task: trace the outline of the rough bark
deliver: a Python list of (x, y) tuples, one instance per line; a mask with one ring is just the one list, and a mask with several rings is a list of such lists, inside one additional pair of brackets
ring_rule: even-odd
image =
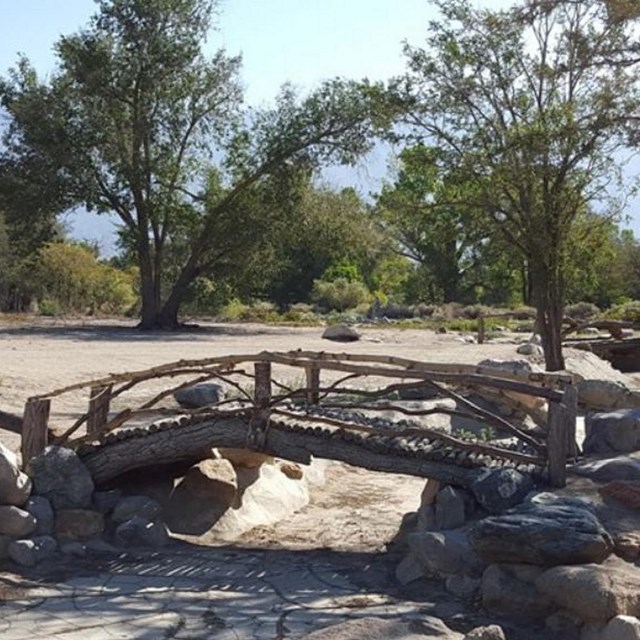
[[(129, 471), (146, 467), (202, 459), (212, 447), (245, 448), (250, 431), (249, 422), (236, 418), (225, 418), (158, 432), (113, 443), (80, 455), (97, 484), (103, 484)], [(377, 453), (365, 449), (354, 442), (348, 442), (338, 438), (325, 439), (311, 433), (277, 429), (272, 426), (267, 432), (263, 452), (278, 457), (305, 464), (310, 462), (312, 456), (341, 461), (376, 471), (407, 474), (439, 480), (446, 483), (467, 486), (477, 477), (480, 470), (398, 455), (392, 451)]]

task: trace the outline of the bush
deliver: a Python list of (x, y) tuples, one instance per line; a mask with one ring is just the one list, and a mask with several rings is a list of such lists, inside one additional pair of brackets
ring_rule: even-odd
[(532, 307), (525, 306), (521, 306), (514, 309), (510, 312), (515, 320), (531, 320), (536, 318), (536, 309)]
[(62, 311), (59, 304), (56, 300), (44, 299), (38, 303), (38, 314), (42, 316), (53, 317), (62, 315)]
[(407, 319), (415, 317), (415, 310), (411, 306), (391, 303), (379, 308), (379, 315), (392, 319)]
[(314, 324), (318, 322), (319, 320), (311, 305), (304, 303), (295, 303), (289, 307), (289, 309), (285, 312), (283, 317), (286, 321), (295, 323)]
[(631, 322), (640, 322), (640, 301), (634, 300), (618, 305), (616, 305), (610, 309), (604, 314), (606, 318), (614, 320), (619, 320)]
[(340, 312), (357, 307), (370, 299), (370, 293), (366, 287), (362, 282), (350, 281), (345, 278), (339, 278), (333, 281), (317, 280), (313, 284), (312, 298), (317, 305), (322, 309), (326, 311), (336, 310)]
[(600, 315), (601, 311), (599, 307), (592, 303), (586, 302), (580, 302), (567, 306), (565, 309), (565, 314), (570, 318), (577, 321), (585, 321), (597, 316)]
[(116, 269), (97, 260), (94, 252), (86, 246), (66, 243), (50, 243), (40, 250), (33, 272), (32, 278), (39, 293), (41, 312), (52, 309), (59, 313), (69, 312), (94, 313), (124, 313), (135, 304), (137, 297), (135, 291), (135, 274)]

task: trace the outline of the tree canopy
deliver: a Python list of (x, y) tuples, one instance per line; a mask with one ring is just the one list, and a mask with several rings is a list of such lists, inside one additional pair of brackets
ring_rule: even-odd
[(358, 83), (336, 80), (326, 82), (308, 97), (300, 100), (290, 87), (284, 87), (272, 109), (243, 109), (241, 105), (240, 61), (221, 50), (208, 59), (201, 48), (210, 30), (215, 2), (208, 0), (101, 0), (89, 26), (75, 35), (61, 37), (56, 47), (58, 68), (49, 81), (41, 82), (26, 59), (1, 84), (2, 105), (11, 118), (4, 142), (7, 162), (27, 164), (32, 157), (43, 158), (67, 200), (101, 212), (114, 211), (121, 220), (130, 246), (135, 250), (141, 278), (142, 327), (176, 327), (179, 307), (194, 279), (229, 262), (232, 251), (251, 251), (250, 240), (269, 219), (260, 217), (261, 198), (286, 195), (299, 171), (308, 171), (326, 161), (351, 161), (369, 147), (372, 129), (372, 111), (368, 95)]
[(456, 202), (483, 211), (485, 218), (517, 248), (528, 265), (548, 369), (563, 369), (560, 339), (565, 284), (564, 278), (568, 240), (575, 220), (596, 201), (607, 215), (616, 215), (618, 202), (610, 187), (620, 173), (615, 154), (625, 144), (629, 114), (635, 113), (637, 103), (636, 64), (631, 54), (638, 49), (630, 19), (612, 19), (606, 3), (596, 0), (531, 1), (504, 11), (474, 9), (468, 0), (443, 0), (436, 3), (443, 17), (430, 25), (426, 48), (406, 47), (408, 73), (394, 84), (396, 101), (405, 105), (404, 124), (412, 127), (409, 137), (439, 148), (438, 163), (444, 174), (454, 172), (468, 185)]

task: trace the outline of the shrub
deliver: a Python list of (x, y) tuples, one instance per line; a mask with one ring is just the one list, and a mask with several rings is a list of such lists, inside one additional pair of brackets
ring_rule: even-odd
[(631, 322), (640, 322), (640, 301), (634, 300), (618, 305), (616, 305), (610, 309), (604, 314), (606, 318), (614, 320), (619, 320)]
[(565, 314), (570, 318), (577, 321), (584, 321), (600, 315), (601, 311), (599, 307), (592, 303), (586, 302), (580, 302), (567, 306), (565, 309)]
[(345, 278), (339, 278), (333, 281), (317, 280), (313, 284), (312, 298), (317, 305), (322, 309), (328, 311), (334, 310), (341, 312), (348, 309), (352, 309), (366, 302), (371, 298), (368, 290), (362, 282), (350, 281)]

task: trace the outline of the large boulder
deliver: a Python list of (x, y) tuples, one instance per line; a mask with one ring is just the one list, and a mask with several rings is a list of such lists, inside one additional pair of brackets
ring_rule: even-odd
[(640, 409), (617, 409), (619, 410), (603, 413), (594, 413), (588, 415), (585, 422), (586, 436), (583, 447), (585, 454), (625, 453), (640, 450)]
[[(543, 369), (526, 359), (510, 360), (503, 360), (487, 359), (479, 363), (479, 373), (499, 376), (500, 371), (515, 375), (525, 375), (529, 373), (542, 373)], [(504, 395), (517, 403), (517, 404), (536, 412), (543, 410), (546, 405), (544, 399), (522, 393), (507, 391)]]
[(161, 511), (161, 507), (158, 501), (148, 496), (142, 495), (133, 495), (123, 497), (119, 500), (112, 512), (111, 516), (111, 520), (116, 523), (122, 523), (136, 516), (145, 518), (152, 520), (159, 516)]
[(615, 616), (621, 615), (640, 616), (640, 569), (613, 556), (601, 565), (589, 564), (578, 566), (557, 566), (542, 573), (536, 580), (536, 587), (541, 594), (547, 597), (559, 607), (570, 611), (586, 622), (605, 623)]
[(619, 381), (603, 379), (585, 379), (577, 382), (576, 387), (578, 394), (578, 402), (588, 410), (593, 410), (604, 411), (629, 407), (638, 407), (637, 397), (628, 389), (626, 385)]
[(206, 532), (218, 521), (222, 514), (235, 503), (238, 491), (237, 473), (230, 461), (225, 459), (207, 459), (193, 466), (176, 486), (165, 511), (166, 520), (171, 530), (178, 533), (199, 534)]
[(173, 394), (176, 401), (182, 407), (188, 409), (196, 409), (214, 405), (222, 401), (226, 395), (225, 388), (220, 383), (207, 382), (203, 382), (178, 390)]
[(91, 506), (94, 485), (91, 475), (73, 450), (61, 447), (51, 446), (46, 448), (44, 452), (32, 458), (29, 464), (28, 472), (33, 481), (35, 494), (43, 496), (50, 501), (54, 509), (85, 509)]
[(508, 564), (504, 565), (493, 564), (486, 568), (482, 576), (481, 589), (483, 607), (488, 611), (494, 614), (529, 620), (538, 620), (543, 619), (552, 612), (553, 607), (549, 598), (540, 595), (536, 588), (535, 581), (543, 572), (542, 568), (529, 565)]
[(9, 557), (8, 550), (9, 546), (13, 540), (11, 536), (0, 534), (0, 561)]
[(326, 627), (303, 636), (307, 640), (369, 640), (422, 640), (429, 638), (444, 640), (463, 640), (464, 636), (448, 628), (441, 620), (431, 617), (426, 617), (422, 619), (409, 622), (378, 618), (369, 617), (350, 620)]
[(23, 506), (29, 497), (31, 490), (31, 481), (28, 476), (20, 471), (17, 456), (0, 442), (0, 504), (18, 506)]
[(40, 536), (29, 539), (22, 539), (11, 542), (8, 548), (8, 555), (14, 562), (22, 566), (34, 566), (40, 562), (52, 556), (56, 551), (58, 547), (56, 540), (50, 536)]
[(103, 514), (96, 511), (79, 509), (57, 510), (55, 524), (55, 532), (58, 539), (66, 541), (82, 541), (101, 536), (105, 528), (105, 522)]
[(0, 535), (7, 535), (18, 538), (28, 536), (34, 532), (36, 528), (36, 519), (28, 512), (15, 506), (4, 505), (0, 505)]
[(53, 533), (54, 527), (54, 513), (49, 500), (41, 496), (34, 495), (28, 500), (24, 506), (25, 511), (28, 511), (36, 520), (36, 528), (34, 532), (37, 535), (49, 535)]
[(588, 460), (578, 465), (574, 465), (571, 469), (572, 473), (586, 477), (594, 481), (601, 482), (607, 482), (619, 480), (640, 481), (640, 460), (626, 456), (618, 456), (618, 457), (600, 460)]
[(472, 528), (470, 538), (472, 547), (484, 561), (496, 563), (522, 563), (547, 566), (601, 562), (613, 552), (613, 540), (592, 511), (576, 501), (568, 501), (549, 504), (526, 503), (504, 514), (483, 519)]
[(634, 482), (618, 480), (610, 482), (599, 488), (599, 493), (606, 498), (611, 498), (633, 509), (640, 510), (640, 482)]
[(322, 338), (325, 339), (338, 342), (352, 342), (360, 340), (360, 335), (356, 330), (349, 326), (344, 324), (338, 324), (327, 327), (322, 334)]
[(521, 473), (516, 470), (507, 468), (505, 469), (489, 469), (484, 472), (472, 483), (470, 488), (479, 504), (491, 513), (500, 513), (521, 503), (534, 486), (531, 476)]
[(606, 624), (601, 625), (595, 624), (586, 624), (581, 635), (581, 640), (640, 640), (640, 621), (637, 617), (620, 615), (613, 618)]
[(275, 461), (273, 456), (248, 449), (232, 448), (224, 447), (220, 447), (213, 450), (215, 457), (219, 457), (229, 461), (235, 468), (244, 468), (253, 469), (258, 468), (263, 464), (273, 464)]
[(478, 627), (472, 630), (464, 636), (464, 640), (506, 640), (505, 634), (502, 628), (498, 625), (488, 625), (486, 626)]
[(482, 573), (484, 566), (470, 545), (468, 533), (464, 528), (446, 531), (432, 531), (416, 532), (409, 535), (408, 540), (409, 548), (426, 575), (437, 575), (448, 574), (478, 576)]
[(435, 505), (435, 525), (438, 530), (445, 530), (454, 529), (462, 526), (465, 521), (465, 501), (462, 492), (448, 485), (438, 492)]
[(169, 534), (164, 524), (159, 521), (152, 521), (140, 516), (134, 516), (131, 519), (119, 524), (115, 530), (114, 537), (116, 544), (123, 546), (137, 545), (145, 547), (158, 548), (164, 546), (169, 540)]

